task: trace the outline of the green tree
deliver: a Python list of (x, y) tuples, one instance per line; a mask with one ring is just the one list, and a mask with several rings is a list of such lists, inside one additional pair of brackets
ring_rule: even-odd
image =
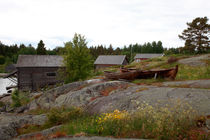
[(40, 42), (38, 44), (37, 50), (36, 50), (38, 55), (46, 55), (47, 53), (45, 46), (44, 48), (45, 45), (41, 39)]
[(109, 55), (113, 55), (114, 54), (114, 50), (111, 44), (110, 44), (109, 48), (107, 50), (107, 54)]
[(164, 51), (164, 49), (161, 41), (158, 41), (157, 44), (156, 52), (154, 53), (163, 53)]
[(209, 36), (210, 34), (210, 24), (206, 23), (208, 22), (208, 18), (206, 17), (197, 17), (199, 18), (195, 18), (192, 22), (187, 23), (188, 28), (183, 31), (181, 35), (179, 35), (179, 38), (183, 40), (185, 40), (185, 49), (188, 49), (190, 53), (193, 53), (197, 51), (199, 53), (207, 52), (208, 48), (209, 50), (210, 44)]
[(20, 51), (19, 49), (18, 54), (22, 54), (31, 55), (35, 55), (36, 53), (36, 51), (34, 47), (29, 44), (29, 46), (28, 47), (24, 47), (20, 48)]
[(0, 56), (0, 65), (4, 64), (5, 62), (5, 57), (1, 55)]
[(85, 79), (89, 76), (91, 71), (93, 67), (93, 61), (92, 61), (89, 49), (87, 47), (87, 43), (85, 38), (79, 34), (75, 34), (73, 40), (69, 42), (65, 43), (65, 48), (67, 52), (67, 53), (64, 58), (64, 63), (66, 67), (66, 77), (65, 81), (66, 83)]

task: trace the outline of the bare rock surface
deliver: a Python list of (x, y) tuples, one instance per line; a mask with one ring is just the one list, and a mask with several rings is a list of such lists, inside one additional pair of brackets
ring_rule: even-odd
[(124, 87), (129, 84), (130, 86), (135, 84), (131, 84), (127, 82), (119, 81), (111, 81), (107, 82), (94, 84), (77, 91), (71, 91), (68, 93), (60, 96), (55, 100), (54, 107), (59, 107), (63, 106), (70, 107), (76, 106), (79, 107), (83, 107), (85, 106), (95, 98), (98, 98), (103, 97), (102, 93), (101, 93), (102, 91), (107, 89), (108, 88), (119, 88)]
[(192, 66), (205, 66), (206, 65), (204, 61), (201, 60), (207, 60), (208, 59), (209, 61), (210, 57), (210, 54), (206, 54), (206, 55), (197, 56), (184, 59), (179, 60), (178, 62), (184, 64), (186, 64)]
[(92, 84), (94, 83), (101, 82), (97, 79), (92, 79), (94, 80), (90, 80), (77, 82), (66, 84), (56, 88), (50, 90), (43, 93), (42, 94), (41, 96), (34, 100), (29, 104), (28, 105), (28, 110), (32, 110), (38, 108), (38, 107), (43, 108), (47, 108), (49, 109), (56, 99), (58, 97), (61, 95), (65, 94), (71, 91), (79, 90), (79, 89)]
[(115, 110), (115, 109), (122, 110), (126, 110), (130, 111), (135, 110), (143, 103), (145, 102), (153, 106), (164, 106), (167, 104), (171, 104), (173, 100), (174, 101), (179, 100), (185, 103), (188, 102), (194, 109), (198, 111), (198, 113), (207, 115), (210, 114), (210, 106), (209, 108), (210, 100), (210, 90), (206, 89), (183, 88), (177, 88), (146, 86), (138, 86), (134, 87), (131, 87), (123, 91), (116, 94), (112, 94), (109, 96), (98, 98), (88, 104), (86, 108), (90, 113), (102, 113), (111, 112)]
[(195, 80), (183, 81), (179, 81), (165, 82), (164, 81), (163, 86), (173, 86), (171, 87), (175, 86), (179, 87), (179, 86), (191, 88), (209, 88), (210, 90), (210, 79), (207, 79), (203, 80)]
[(16, 136), (17, 136), (17, 134), (16, 129), (22, 127), (23, 125), (30, 124), (40, 125), (44, 124), (47, 119), (46, 115), (19, 115), (4, 113), (3, 115), (1, 112), (0, 117), (0, 139), (3, 140), (8, 140)]
[(15, 139), (22, 139), (31, 138), (39, 134), (41, 134), (43, 136), (47, 136), (53, 133), (54, 133), (59, 130), (62, 126), (63, 125), (58, 125), (60, 126), (55, 126), (48, 129), (44, 130), (40, 132), (36, 132), (22, 135), (19, 136)]

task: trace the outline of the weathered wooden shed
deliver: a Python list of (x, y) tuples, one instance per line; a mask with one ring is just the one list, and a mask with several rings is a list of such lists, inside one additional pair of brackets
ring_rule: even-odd
[(31, 91), (37, 90), (45, 86), (49, 85), (53, 85), (59, 82), (61, 82), (58, 77), (58, 69), (60, 68), (64, 68), (63, 62), (63, 58), (62, 56), (52, 55), (19, 55), (16, 67), (17, 69), (17, 85), (19, 90), (33, 90)]
[(98, 57), (94, 63), (96, 69), (98, 69), (112, 66), (121, 65), (127, 65), (128, 63), (127, 58), (126, 60), (126, 55), (102, 55), (98, 56)]

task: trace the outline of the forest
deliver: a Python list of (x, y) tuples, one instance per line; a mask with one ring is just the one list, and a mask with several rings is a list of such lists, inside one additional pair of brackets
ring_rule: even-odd
[[(18, 44), (10, 45), (6, 45), (0, 42), (0, 64), (9, 63), (16, 63), (18, 56), (22, 54), (27, 55), (64, 55), (66, 52), (65, 47), (57, 47), (51, 50), (46, 48), (44, 43), (41, 39), (40, 41), (37, 46), (37, 47), (32, 46), (31, 44), (27, 45), (23, 44), (17, 45)], [(156, 41), (151, 42), (153, 43), (146, 43), (142, 45), (140, 44), (131, 44), (122, 48), (118, 47), (114, 47), (110, 44), (107, 48), (105, 45), (92, 46), (88, 47), (89, 50), (91, 55), (94, 60), (100, 55), (126, 55), (128, 59), (128, 60), (132, 61), (132, 60), (136, 53), (163, 53), (164, 49), (161, 41), (156, 42)]]

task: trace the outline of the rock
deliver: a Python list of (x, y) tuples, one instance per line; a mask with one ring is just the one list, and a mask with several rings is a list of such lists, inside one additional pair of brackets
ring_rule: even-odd
[(210, 57), (210, 54), (205, 54), (207, 55), (204, 55), (193, 57), (188, 58), (179, 60), (178, 62), (184, 64), (186, 64), (192, 66), (205, 66), (206, 65), (204, 61), (201, 60), (209, 60), (210, 59), (209, 55)]
[(27, 108), (28, 110), (28, 106), (26, 105), (19, 107), (14, 110), (15, 113), (23, 113)]
[(1, 107), (0, 108), (0, 112), (6, 112), (6, 105), (5, 105)]
[(5, 104), (11, 104), (12, 102), (11, 95), (9, 94), (3, 94), (5, 95), (1, 95), (0, 100), (0, 102), (3, 102)]
[(86, 80), (88, 81), (83, 81), (77, 82), (66, 84), (62, 86), (52, 89), (48, 91), (47, 91), (44, 93), (38, 98), (34, 100), (30, 103), (29, 102), (28, 107), (29, 109), (27, 110), (33, 110), (37, 108), (37, 107), (44, 108), (48, 109), (51, 108), (52, 105), (57, 97), (64, 94), (69, 93), (67, 92), (78, 90), (86, 86), (96, 82), (100, 82), (98, 80), (94, 81), (96, 80), (89, 81), (91, 80)]
[(0, 114), (0, 136), (1, 140), (7, 140), (12, 138), (16, 136), (17, 136), (17, 134), (16, 129), (17, 129), (23, 126), (23, 125), (30, 124), (40, 125), (44, 124), (47, 119), (46, 115), (24, 115), (26, 116), (11, 114), (5, 113), (7, 114)]
[(209, 131), (210, 129), (210, 119), (207, 119), (206, 122), (206, 126)]
[(203, 80), (195, 80), (183, 81), (179, 81), (163, 82), (162, 85), (165, 86), (174, 87), (178, 87), (193, 88), (210, 88), (210, 79), (207, 79)]
[(48, 136), (50, 134), (54, 133), (59, 130), (62, 126), (63, 125), (58, 125), (60, 126), (55, 126), (45, 130), (38, 132), (31, 133), (22, 135), (17, 137), (17, 139), (25, 139), (33, 137), (39, 134), (41, 134), (43, 136)]
[(103, 97), (101, 91), (106, 90), (108, 88), (113, 88), (115, 91), (117, 87), (120, 88), (120, 86), (133, 85), (131, 84), (126, 82), (118, 81), (110, 81), (108, 82), (100, 83), (91, 85), (80, 90), (76, 91), (71, 91), (66, 94), (60, 96), (55, 100), (54, 107), (59, 107), (63, 106), (70, 107), (76, 106), (79, 107), (83, 107), (85, 106), (94, 99)]
[(128, 138), (122, 138), (116, 139), (118, 138), (104, 137), (94, 136), (92, 137), (83, 136), (79, 137), (72, 137), (60, 138), (56, 138), (52, 140), (120, 140), (118, 139), (123, 140), (145, 140), (143, 139)]
[[(184, 103), (188, 103), (200, 114), (206, 114), (206, 115), (210, 114), (210, 110), (208, 104), (210, 104), (210, 90), (206, 89), (202, 89), (182, 88), (173, 88), (163, 87), (141, 86), (135, 86), (127, 89), (123, 91), (96, 99), (88, 104), (85, 109), (86, 110), (91, 113), (94, 114), (110, 112), (114, 111), (115, 109), (122, 110), (133, 111), (137, 109), (143, 102), (145, 102), (155, 107), (155, 106), (164, 107), (166, 103), (167, 104), (172, 104), (172, 101), (180, 100)], [(146, 90), (138, 90), (141, 89), (141, 88)]]

